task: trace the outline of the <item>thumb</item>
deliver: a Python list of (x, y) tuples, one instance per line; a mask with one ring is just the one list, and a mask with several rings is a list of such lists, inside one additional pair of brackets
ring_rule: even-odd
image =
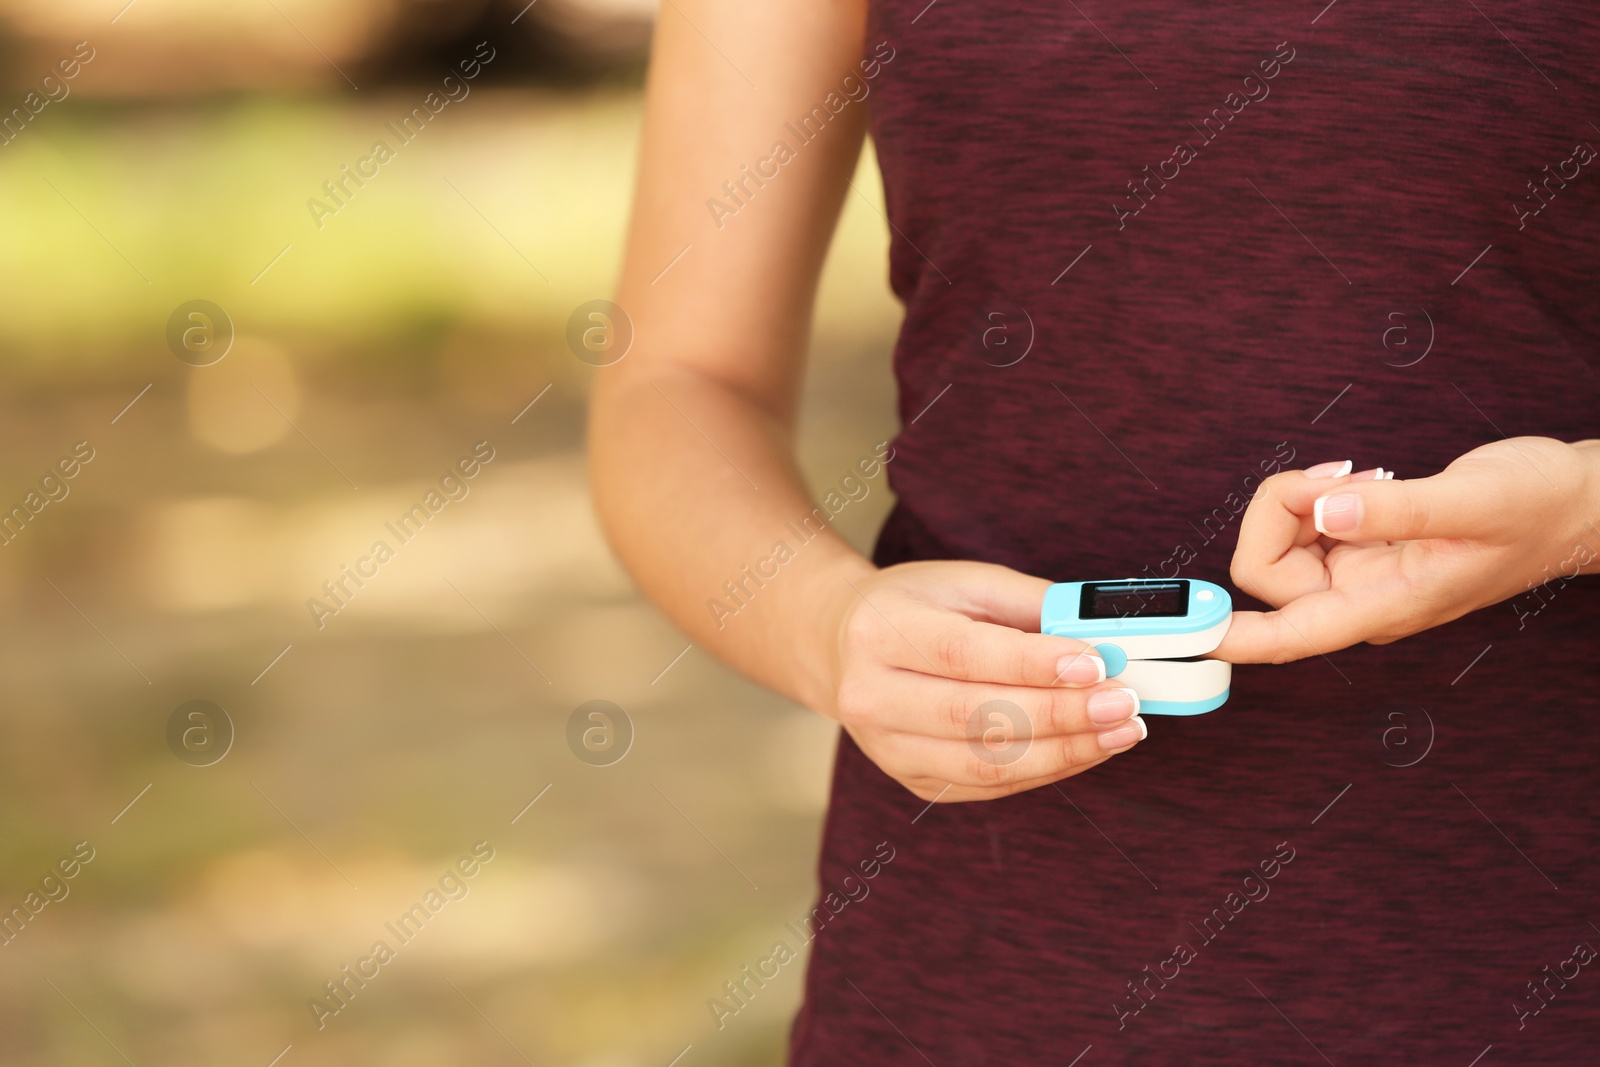
[(1317, 498), (1312, 506), (1316, 531), (1339, 541), (1405, 541), (1447, 538), (1481, 539), (1502, 526), (1506, 518), (1517, 511), (1515, 500), (1520, 494), (1517, 483), (1482, 470), (1446, 472), (1431, 477), (1406, 481), (1373, 481), (1352, 483)]

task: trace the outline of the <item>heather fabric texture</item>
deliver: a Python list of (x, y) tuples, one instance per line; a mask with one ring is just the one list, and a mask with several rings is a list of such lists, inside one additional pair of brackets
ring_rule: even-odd
[[(1600, 147), (1599, 8), (1578, 2), (1441, 5), (1121, 4), (873, 0), (867, 44), (895, 49), (867, 99), (892, 222), (891, 281), (907, 312), (895, 355), (902, 425), (889, 475), (900, 500), (877, 545), (877, 562), (977, 558), (1058, 580), (1182, 574), (1225, 583), (1244, 503), (1264, 473), (1345, 458), (1418, 478), (1501, 436), (1600, 437)], [(1492, 1043), (1486, 1063), (1592, 1064), (1600, 1044), (1600, 816), (1600, 580), (1585, 577), (1393, 644), (1236, 670), (1230, 703), (1198, 718), (1150, 718), (1148, 741), (1084, 775), (1000, 801), (926, 807), (841, 738), (819, 873), (833, 887), (886, 840), (897, 850), (870, 893), (816, 936), (790, 1050), (794, 1064), (1469, 1064)]]

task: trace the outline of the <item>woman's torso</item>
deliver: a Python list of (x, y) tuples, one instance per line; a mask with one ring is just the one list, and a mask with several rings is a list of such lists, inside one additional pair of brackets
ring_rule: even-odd
[[(1600, 15), (1590, 4), (1210, 5), (874, 0), (867, 47), (891, 46), (868, 101), (893, 229), (890, 277), (908, 312), (895, 355), (903, 427), (889, 471), (900, 502), (881, 539), (877, 559), (980, 558), (1057, 580), (1173, 574), (1224, 582), (1244, 503), (1265, 473), (1345, 458), (1419, 477), (1500, 436), (1600, 437), (1600, 158), (1600, 80), (1593, 67)], [(1600, 1027), (1600, 976), (1586, 967), (1536, 1000), (1527, 983), (1570, 971), (1578, 942), (1600, 946), (1595, 748), (1600, 739), (1600, 589), (1590, 579), (1547, 591), (1537, 617), (1501, 605), (1399, 643), (1237, 671), (1231, 702), (1209, 716), (1151, 719), (1147, 742), (1086, 774), (999, 802), (925, 808), (842, 739), (820, 873), (827, 892), (887, 840), (896, 851), (871, 891), (818, 933), (793, 1046), (795, 1063), (1072, 1063), (1159, 1063), (1470, 1062), (1488, 1045), (1523, 1064), (1592, 1062)]]

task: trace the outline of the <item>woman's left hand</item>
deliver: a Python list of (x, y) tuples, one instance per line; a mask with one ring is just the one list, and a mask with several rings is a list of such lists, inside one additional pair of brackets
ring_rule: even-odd
[(1286, 662), (1363, 643), (1386, 644), (1522, 593), (1546, 581), (1600, 571), (1600, 440), (1570, 444), (1541, 437), (1523, 437), (1485, 444), (1454, 461), (1439, 475), (1409, 481), (1385, 480), (1370, 471), (1340, 477), (1334, 464), (1278, 474), (1262, 483), (1244, 515), (1230, 574), (1238, 588), (1278, 609), (1270, 612), (1237, 611), (1224, 642), (1211, 656), (1237, 663)]

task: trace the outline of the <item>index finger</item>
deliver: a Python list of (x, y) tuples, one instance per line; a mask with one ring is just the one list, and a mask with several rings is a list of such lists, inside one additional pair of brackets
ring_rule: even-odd
[(1330, 589), (1301, 596), (1277, 610), (1268, 612), (1236, 611), (1223, 641), (1208, 657), (1235, 663), (1285, 663), (1315, 655), (1323, 655), (1355, 645), (1378, 633), (1388, 614), (1383, 605), (1354, 599), (1337, 590)]

